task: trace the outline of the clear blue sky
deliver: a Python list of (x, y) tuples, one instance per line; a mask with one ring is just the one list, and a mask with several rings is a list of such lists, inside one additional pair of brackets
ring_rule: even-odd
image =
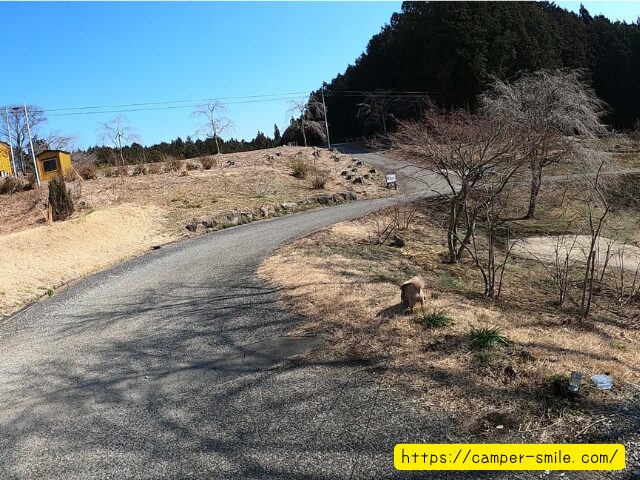
[[(370, 37), (389, 21), (391, 14), (400, 9), (400, 2), (362, 2), (156, 3), (47, 3), (0, 3), (0, 44), (5, 51), (5, 74), (0, 77), (0, 105), (25, 101), (47, 109), (256, 95), (311, 91), (340, 73), (362, 53)], [(185, 108), (123, 113), (145, 144), (191, 135), (197, 128), (197, 120), (190, 118), (193, 102), (187, 102)], [(283, 132), (287, 123), (288, 100), (247, 103), (238, 103), (241, 99), (228, 99), (229, 115), (237, 125), (233, 136), (250, 139), (259, 129), (272, 136), (274, 121)], [(116, 112), (85, 115), (58, 115), (64, 112), (48, 112), (49, 121), (44, 130), (56, 130), (77, 136), (77, 146), (85, 147), (97, 142), (98, 124), (116, 117)], [(635, 22), (640, 10), (638, 2), (585, 2), (591, 14), (603, 13), (611, 17)], [(560, 6), (577, 11), (580, 2), (559, 2)]]
[[(369, 39), (400, 9), (401, 2), (320, 3), (266, 2), (221, 3), (0, 3), (0, 45), (10, 53), (3, 61), (8, 70), (0, 78), (0, 105), (25, 101), (49, 109), (81, 106), (121, 104), (312, 91), (341, 72), (363, 52)], [(194, 134), (198, 121), (190, 117), (192, 107), (157, 111), (128, 112), (124, 114), (146, 144)], [(283, 100), (259, 103), (232, 104), (235, 100), (228, 100), (228, 115), (236, 124), (235, 137), (253, 138), (259, 129), (272, 137), (274, 121), (284, 132), (288, 102)], [(96, 143), (98, 124), (116, 117), (117, 113), (65, 116), (51, 114), (46, 128), (78, 135), (78, 145), (84, 147)]]

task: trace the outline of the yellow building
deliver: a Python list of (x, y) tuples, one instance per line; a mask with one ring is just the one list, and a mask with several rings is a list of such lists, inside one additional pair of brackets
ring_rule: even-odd
[(0, 176), (12, 175), (13, 173), (10, 148), (9, 144), (0, 141)]
[(41, 181), (47, 181), (57, 177), (62, 177), (72, 171), (71, 154), (68, 152), (60, 150), (46, 150), (36, 156), (39, 176)]

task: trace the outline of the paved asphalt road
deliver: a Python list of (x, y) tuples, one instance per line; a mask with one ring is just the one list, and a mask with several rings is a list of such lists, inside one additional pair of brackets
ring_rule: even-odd
[[(275, 247), (333, 223), (356, 217), (394, 201), (381, 199), (316, 210), (233, 228), (162, 248), (87, 279), (11, 317), (0, 326), (0, 479), (88, 479), (92, 478), (337, 479), (410, 478), (392, 469), (392, 448), (396, 442), (445, 442), (449, 421), (435, 414), (426, 414), (406, 403), (400, 392), (379, 387), (385, 380), (365, 365), (337, 361), (320, 364), (276, 364), (295, 351), (315, 345), (320, 339), (284, 337), (299, 320), (277, 303), (278, 291), (255, 278), (256, 267)], [(363, 154), (364, 160), (398, 172), (401, 186), (411, 193), (426, 187), (416, 170), (372, 154)], [(418, 478), (488, 478), (478, 474), (450, 477), (444, 474)], [(513, 478), (494, 474), (489, 478)]]

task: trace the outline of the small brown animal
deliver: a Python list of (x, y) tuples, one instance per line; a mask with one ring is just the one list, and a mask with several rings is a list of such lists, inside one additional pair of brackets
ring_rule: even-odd
[(401, 285), (401, 300), (404, 311), (409, 310), (412, 314), (415, 304), (419, 302), (423, 311), (425, 308), (425, 298), (424, 291), (425, 285), (423, 279), (417, 276), (410, 279)]

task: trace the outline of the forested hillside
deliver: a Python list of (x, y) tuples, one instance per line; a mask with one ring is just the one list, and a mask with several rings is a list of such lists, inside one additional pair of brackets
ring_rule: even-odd
[[(331, 135), (334, 141), (383, 130), (383, 120), (391, 121), (392, 115), (404, 117), (418, 114), (425, 98), (408, 92), (430, 92), (428, 97), (444, 107), (475, 107), (477, 95), (482, 91), (492, 75), (505, 79), (516, 77), (519, 71), (562, 68), (584, 68), (598, 95), (608, 103), (611, 109), (606, 121), (615, 128), (631, 128), (640, 116), (640, 22), (630, 24), (611, 21), (602, 16), (592, 17), (584, 7), (576, 15), (551, 3), (521, 2), (405, 2), (400, 13), (393, 14), (389, 24), (370, 40), (365, 52), (327, 87), (327, 104)], [(368, 97), (362, 92), (378, 92)]]

